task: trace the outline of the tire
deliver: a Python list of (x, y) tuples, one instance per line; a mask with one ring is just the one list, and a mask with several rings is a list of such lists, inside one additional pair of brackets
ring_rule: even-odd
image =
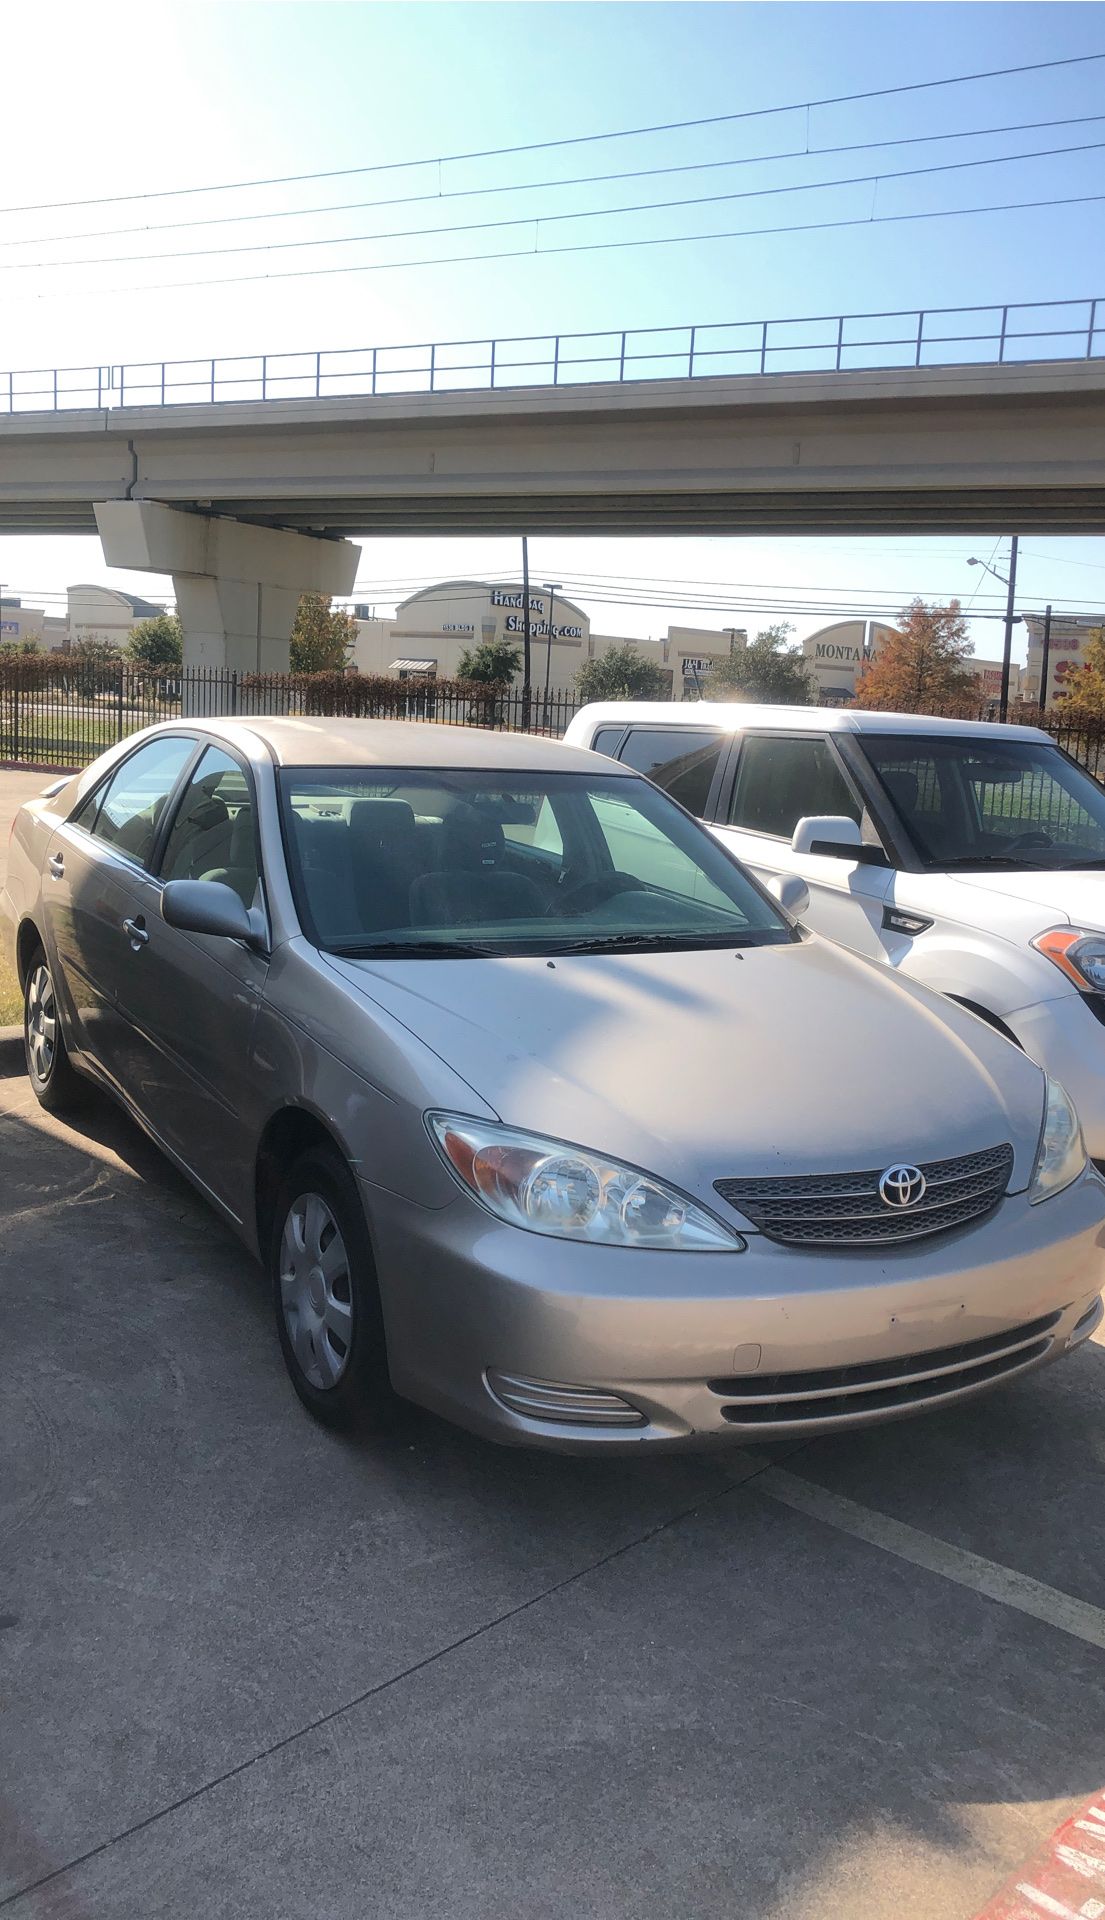
[(24, 992), (24, 1043), (26, 1067), (32, 1090), (40, 1105), (49, 1112), (62, 1113), (80, 1104), (84, 1096), (84, 1087), (69, 1059), (59, 1018), (52, 970), (44, 950), (40, 945), (32, 955), (27, 969)]
[(374, 1260), (362, 1204), (352, 1173), (336, 1151), (317, 1147), (298, 1157), (284, 1172), (277, 1190), (268, 1255), (275, 1319), (284, 1360), (299, 1398), (316, 1419), (335, 1430), (383, 1431), (393, 1423), (397, 1403), (389, 1377), (384, 1327)]

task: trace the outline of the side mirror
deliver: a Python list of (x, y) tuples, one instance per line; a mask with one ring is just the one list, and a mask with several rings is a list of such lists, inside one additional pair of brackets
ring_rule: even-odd
[(812, 853), (856, 859), (863, 844), (859, 826), (849, 816), (806, 816), (798, 820), (793, 832), (791, 843), (792, 851), (801, 854)]
[(244, 906), (238, 894), (226, 884), (212, 880), (179, 880), (166, 883), (161, 896), (161, 914), (166, 923), (183, 931), (240, 940), (251, 946), (260, 946), (263, 936), (260, 916)]
[(809, 908), (810, 900), (809, 890), (805, 882), (797, 875), (788, 874), (774, 877), (767, 883), (767, 889), (776, 899), (786, 912), (796, 918), (801, 918)]

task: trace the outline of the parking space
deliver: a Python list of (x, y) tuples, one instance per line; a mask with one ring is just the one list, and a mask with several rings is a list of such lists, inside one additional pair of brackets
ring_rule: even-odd
[(861, 1920), (965, 1920), (1105, 1774), (1105, 1526), (1095, 1494), (1105, 1450), (1105, 1353), (1100, 1343), (971, 1407), (857, 1436), (747, 1453), (581, 1462), (496, 1449), (413, 1412), (385, 1442), (349, 1444), (313, 1426), (286, 1382), (258, 1269), (130, 1123), (95, 1097), (72, 1126), (45, 1118), (30, 1097), (17, 1044), (0, 1040), (0, 1911), (16, 1920), (352, 1919), (375, 1913), (431, 1920), (717, 1915), (773, 1920), (825, 1913)]

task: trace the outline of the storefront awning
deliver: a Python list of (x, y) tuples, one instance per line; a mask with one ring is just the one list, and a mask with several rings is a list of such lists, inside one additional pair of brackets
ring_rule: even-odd
[(390, 671), (428, 673), (436, 673), (437, 659), (420, 659), (402, 658), (391, 663)]

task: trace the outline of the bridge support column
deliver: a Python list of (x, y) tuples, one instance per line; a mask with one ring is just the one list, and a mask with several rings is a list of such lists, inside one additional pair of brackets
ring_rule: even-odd
[(96, 503), (95, 516), (107, 565), (171, 574), (184, 633), (184, 665), (192, 669), (235, 670), (241, 673), (277, 673), (289, 671), (289, 643), (300, 596), (307, 591), (346, 595), (352, 591), (361, 549), (353, 543), (263, 527), (147, 501)]

